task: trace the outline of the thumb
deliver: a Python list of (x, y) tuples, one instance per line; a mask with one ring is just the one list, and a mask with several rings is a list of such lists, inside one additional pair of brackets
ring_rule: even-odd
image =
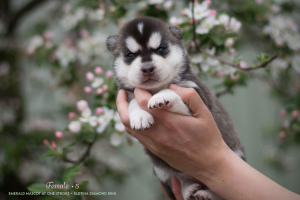
[(193, 115), (193, 116), (198, 118), (208, 109), (199, 95), (194, 88), (183, 88), (177, 85), (173, 84), (172, 83), (169, 87), (169, 89), (173, 90), (175, 92), (180, 96), (184, 103), (188, 106), (191, 111)]

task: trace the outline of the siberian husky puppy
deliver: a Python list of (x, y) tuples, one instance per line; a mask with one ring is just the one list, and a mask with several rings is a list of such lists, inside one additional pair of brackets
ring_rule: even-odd
[[(206, 86), (201, 82), (197, 76), (193, 74), (189, 62), (189, 57), (187, 52), (182, 45), (182, 37), (181, 30), (175, 26), (170, 27), (162, 21), (158, 19), (147, 17), (141, 17), (133, 20), (127, 23), (120, 31), (119, 35), (109, 36), (107, 40), (107, 48), (114, 56), (113, 66), (116, 80), (120, 89), (124, 89), (128, 91), (129, 111), (130, 125), (132, 129), (140, 130), (149, 128), (155, 123), (151, 114), (140, 108), (133, 95), (133, 91), (136, 87), (145, 89), (150, 92), (153, 96), (148, 103), (148, 107), (154, 109), (163, 108), (168, 106), (169, 111), (178, 113), (184, 115), (191, 115), (189, 108), (183, 102), (179, 96), (174, 91), (167, 89), (170, 84), (173, 83), (183, 87), (195, 89), (211, 112), (222, 135), (228, 146), (245, 160), (244, 151), (229, 115)], [(180, 181), (182, 190), (182, 194), (185, 200), (198, 199), (196, 200), (208, 199), (212, 200), (217, 199), (222, 199), (199, 181), (173, 168), (146, 149), (147, 154), (150, 156), (154, 166), (154, 171), (170, 198), (175, 199), (171, 189), (171, 177), (176, 176)]]

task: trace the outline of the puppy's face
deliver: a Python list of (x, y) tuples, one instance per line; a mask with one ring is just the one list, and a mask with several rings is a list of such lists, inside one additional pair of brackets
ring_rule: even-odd
[(137, 87), (149, 90), (154, 89), (154, 90), (169, 84), (179, 75), (185, 62), (185, 51), (181, 45), (181, 30), (175, 27), (168, 28), (166, 24), (158, 19), (150, 18), (138, 18), (125, 25), (118, 36), (110, 36), (107, 41), (108, 49), (115, 55), (114, 68), (115, 74), (118, 82), (126, 88), (133, 88)]

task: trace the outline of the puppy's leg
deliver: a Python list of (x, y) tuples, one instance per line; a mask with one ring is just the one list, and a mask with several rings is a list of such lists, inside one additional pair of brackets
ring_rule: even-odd
[(148, 108), (152, 109), (157, 108), (164, 108), (172, 112), (178, 113), (184, 115), (191, 115), (191, 113), (188, 107), (184, 103), (179, 95), (175, 92), (169, 89), (166, 89), (159, 92), (149, 99), (148, 104)]
[(137, 99), (132, 99), (129, 104), (129, 110), (128, 108), (129, 113), (130, 125), (132, 129), (139, 130), (150, 128), (154, 123), (154, 120), (152, 115), (141, 108), (139, 106), (136, 100)]

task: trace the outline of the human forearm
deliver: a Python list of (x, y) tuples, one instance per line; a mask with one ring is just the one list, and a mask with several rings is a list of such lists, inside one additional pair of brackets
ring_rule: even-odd
[(284, 188), (261, 173), (255, 169), (245, 162), (240, 158), (233, 152), (228, 148), (223, 151), (223, 154), (225, 159), (221, 162), (221, 166), (213, 168), (209, 171), (205, 173), (200, 174), (197, 178), (202, 181), (212, 190), (221, 196), (226, 199), (234, 200), (261, 199), (270, 199), (274, 200), (289, 199), (293, 200), (300, 199), (300, 196)]

